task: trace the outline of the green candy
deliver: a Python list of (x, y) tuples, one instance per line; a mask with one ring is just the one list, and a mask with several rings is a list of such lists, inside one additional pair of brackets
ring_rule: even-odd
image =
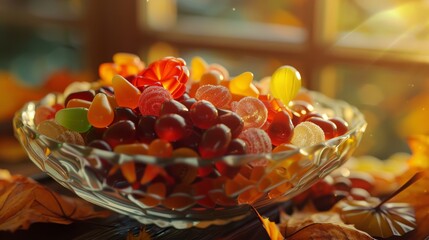
[(55, 116), (55, 120), (57, 123), (70, 130), (82, 133), (86, 132), (90, 129), (91, 125), (88, 121), (87, 114), (88, 116), (88, 109), (86, 108), (81, 108), (77, 107), (79, 108), (65, 108), (58, 111)]

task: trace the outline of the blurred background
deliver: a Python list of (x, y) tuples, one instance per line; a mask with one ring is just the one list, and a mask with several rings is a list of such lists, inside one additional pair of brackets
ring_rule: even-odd
[(368, 122), (368, 128), (356, 155), (370, 154), (383, 159), (398, 151), (409, 152), (406, 141), (408, 136), (417, 133), (429, 133), (429, 78), (429, 0), (408, 1), (392, 0), (271, 0), (267, 1), (249, 0), (131, 0), (125, 1), (103, 0), (0, 0), (0, 147), (0, 159), (4, 162), (18, 163), (27, 158), (14, 138), (11, 120), (13, 115), (26, 101), (38, 99), (48, 92), (61, 90), (72, 81), (96, 81), (99, 63), (112, 61), (112, 55), (117, 52), (127, 52), (136, 53), (147, 63), (168, 55), (180, 56), (189, 62), (193, 56), (201, 56), (209, 63), (218, 63), (226, 67), (233, 76), (246, 71), (253, 72), (257, 80), (270, 75), (280, 65), (292, 65), (300, 71), (306, 88), (319, 91), (331, 97), (342, 99), (358, 107), (365, 115)]

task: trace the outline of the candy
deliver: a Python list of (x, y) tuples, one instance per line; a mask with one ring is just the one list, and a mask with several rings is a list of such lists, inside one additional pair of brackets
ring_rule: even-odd
[(281, 111), (276, 113), (273, 120), (269, 126), (267, 130), (268, 135), (269, 135), (273, 145), (277, 146), (283, 143), (288, 143), (291, 139), (293, 134), (294, 128), (294, 127), (289, 114), (285, 111)]
[(173, 149), (172, 145), (167, 141), (162, 139), (154, 139), (149, 145), (149, 147), (148, 154), (153, 156), (160, 157), (169, 157), (172, 155)]
[(328, 120), (323, 119), (318, 117), (312, 117), (305, 120), (306, 121), (311, 122), (319, 126), (323, 131), (325, 136), (325, 140), (327, 140), (333, 138), (337, 136), (337, 129), (336, 125), (332, 122)]
[(103, 135), (102, 139), (105, 141), (114, 149), (117, 145), (134, 143), (136, 140), (136, 130), (135, 125), (132, 121), (126, 120), (122, 120), (111, 125), (103, 134)]
[(240, 133), (239, 138), (243, 140), (246, 144), (247, 148), (247, 152), (245, 152), (249, 154), (270, 153), (272, 149), (272, 144), (270, 138), (266, 132), (264, 130), (256, 128), (250, 128)]
[(117, 102), (119, 106), (123, 107), (127, 107), (133, 109), (137, 107), (139, 103), (140, 91), (139, 89), (134, 86), (128, 81), (126, 79), (119, 75), (115, 75), (112, 80), (112, 84), (114, 89), (114, 94)]
[(294, 128), (294, 133), (291, 140), (291, 143), (301, 148), (303, 147), (315, 145), (323, 142), (325, 139), (324, 133), (322, 129), (317, 125), (311, 122), (303, 122), (299, 124)]
[(83, 137), (77, 132), (73, 131), (65, 131), (57, 137), (57, 139), (58, 141), (72, 144), (83, 145), (85, 144)]
[(301, 77), (298, 71), (294, 68), (290, 66), (282, 66), (275, 71), (271, 77), (270, 88), (272, 96), (281, 100), (284, 104), (288, 104), (290, 100), (292, 100), (297, 94), (301, 87)]
[(192, 121), (195, 126), (202, 129), (206, 129), (210, 127), (215, 124), (216, 124), (218, 116), (218, 112), (214, 105), (208, 101), (202, 100), (198, 101), (191, 106), (190, 111), (190, 117)]
[(139, 117), (134, 113), (132, 109), (124, 107), (116, 107), (114, 110), (114, 118), (113, 123), (117, 122), (121, 120), (129, 120), (133, 122), (137, 125), (139, 120)]
[(90, 129), (91, 125), (88, 121), (88, 109), (86, 108), (67, 108), (58, 111), (55, 116), (55, 121), (64, 127), (70, 130), (75, 131), (82, 133), (87, 131)]
[(182, 139), (185, 136), (186, 132), (186, 124), (185, 119), (181, 116), (177, 114), (165, 114), (158, 118), (158, 119), (155, 124), (155, 130), (159, 138), (163, 139), (167, 141), (172, 142)]
[(69, 101), (73, 99), (78, 99), (87, 101), (92, 102), (95, 96), (95, 92), (92, 90), (87, 90), (85, 91), (73, 92), (68, 95), (67, 96), (64, 102), (64, 105), (67, 106)]
[(337, 135), (340, 136), (346, 134), (348, 130), (348, 123), (342, 119), (341, 119), (337, 117), (334, 117), (329, 119), (329, 121), (333, 122), (336, 125), (337, 129)]
[(192, 58), (191, 63), (191, 79), (196, 82), (200, 81), (202, 75), (207, 71), (208, 65), (206, 61), (202, 58), (197, 56), (197, 57)]
[(195, 98), (198, 100), (206, 100), (210, 102), (215, 106), (219, 108), (226, 107), (230, 102), (232, 98), (232, 97), (227, 87), (222, 86), (208, 85), (204, 85), (200, 87), (199, 87), (197, 91), (196, 90)]
[(231, 133), (230, 129), (226, 126), (222, 124), (216, 124), (208, 129), (203, 133), (201, 141), (199, 147), (199, 152), (202, 158), (206, 158), (217, 157), (222, 156), (226, 152), (231, 141)]
[(131, 154), (142, 154), (144, 155), (148, 153), (149, 147), (147, 144), (143, 143), (132, 143), (130, 144), (125, 144), (117, 145), (114, 149), (113, 151), (118, 153)]
[(228, 111), (227, 113), (220, 115), (217, 122), (226, 125), (231, 130), (232, 138), (234, 138), (238, 137), (241, 132), (242, 131), (244, 126), (244, 122), (240, 116), (239, 116), (234, 112), (230, 112)]
[(202, 75), (200, 80), (199, 82), (199, 86), (208, 85), (206, 84), (215, 85), (219, 85), (220, 83), (224, 78), (222, 74), (218, 71), (216, 70), (212, 70), (207, 72), (206, 72)]
[(101, 78), (105, 83), (110, 84), (114, 75), (119, 75), (126, 77), (131, 75), (135, 75), (142, 71), (144, 67), (144, 63), (140, 59), (139, 57), (133, 54), (125, 53), (116, 53), (113, 57), (113, 63), (104, 63), (100, 65), (99, 70), (99, 74)]
[(167, 57), (152, 63), (139, 75), (146, 79), (154, 81), (160, 81), (164, 88), (168, 90), (173, 98), (176, 99), (183, 95), (186, 89), (186, 83), (189, 77), (189, 71), (184, 60), (179, 58)]
[(141, 114), (144, 115), (148, 115), (159, 116), (161, 106), (164, 102), (172, 99), (171, 95), (170, 94), (167, 90), (162, 87), (154, 86), (150, 86), (144, 90), (140, 96), (139, 101), (139, 109)]
[(36, 126), (40, 123), (46, 120), (52, 119), (55, 117), (56, 111), (53, 107), (47, 106), (39, 106), (35, 111), (34, 122)]
[(245, 72), (237, 76), (230, 80), (229, 87), (230, 90), (232, 94), (240, 95), (241, 96), (245, 96), (258, 97), (259, 93), (259, 91), (253, 83), (252, 84), (253, 78), (253, 74), (250, 72)]
[(106, 94), (100, 93), (98, 93), (94, 98), (90, 107), (89, 108), (87, 117), (90, 124), (95, 127), (99, 128), (103, 128), (108, 126), (113, 122), (114, 118), (114, 111), (111, 106), (107, 98)]
[(67, 104), (66, 107), (67, 108), (74, 108), (78, 107), (85, 108), (89, 108), (91, 104), (91, 102), (89, 101), (84, 100), (80, 99), (70, 99)]
[(155, 125), (157, 118), (154, 116), (147, 115), (145, 116), (141, 116), (138, 122), (136, 130), (137, 137), (139, 141), (150, 144), (149, 143), (158, 137), (157, 136), (155, 129)]
[(160, 113), (159, 115), (161, 116), (167, 114), (173, 114), (171, 113), (182, 115), (180, 116), (185, 117), (189, 114), (188, 109), (187, 107), (178, 101), (172, 99), (172, 100), (165, 101), (161, 106)]
[(268, 113), (267, 109), (263, 103), (258, 99), (253, 97), (243, 97), (238, 103), (235, 107), (235, 112), (243, 119), (244, 123), (244, 127), (245, 129), (250, 128), (259, 128), (263, 126), (267, 119)]
[(55, 120), (51, 119), (49, 120), (47, 120), (43, 121), (37, 125), (36, 129), (39, 133), (51, 138), (56, 139), (63, 133), (67, 131), (68, 130), (64, 127), (58, 124)]

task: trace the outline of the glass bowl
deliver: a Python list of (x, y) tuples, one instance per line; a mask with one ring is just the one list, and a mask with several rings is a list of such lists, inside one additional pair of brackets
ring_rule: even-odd
[[(194, 158), (158, 158), (153, 156), (120, 154), (84, 146), (60, 142), (40, 134), (35, 130), (34, 117), (37, 106), (58, 103), (63, 100), (61, 95), (49, 94), (41, 101), (28, 103), (16, 113), (13, 121), (15, 134), (30, 158), (36, 165), (59, 183), (89, 202), (131, 217), (145, 224), (155, 224), (161, 227), (174, 227), (180, 229), (195, 227), (203, 228), (213, 225), (219, 225), (242, 219), (250, 213), (249, 205), (258, 208), (285, 201), (306, 190), (313, 184), (343, 164), (353, 153), (360, 141), (366, 127), (366, 122), (359, 110), (345, 102), (331, 99), (317, 92), (309, 92), (315, 98), (315, 107), (317, 111), (340, 117), (349, 122), (349, 132), (319, 144), (294, 150), (268, 154), (226, 156), (210, 160)], [(265, 163), (265, 167), (250, 163), (256, 161)], [(200, 173), (212, 172), (206, 176)]]

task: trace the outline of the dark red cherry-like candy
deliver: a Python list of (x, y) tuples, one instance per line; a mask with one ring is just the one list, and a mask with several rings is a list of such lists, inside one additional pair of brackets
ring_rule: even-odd
[(294, 126), (291, 120), (289, 113), (285, 111), (278, 111), (274, 116), (273, 120), (269, 126), (267, 130), (267, 132), (271, 140), (273, 145), (277, 146), (283, 143), (289, 143), (293, 135)]
[(207, 129), (217, 123), (218, 113), (217, 109), (216, 108), (213, 104), (208, 101), (204, 100), (200, 100), (202, 101), (198, 101), (191, 106), (190, 111), (190, 118), (193, 124), (197, 127), (203, 129)]
[(121, 144), (125, 144), (134, 143), (136, 140), (136, 129), (135, 125), (132, 121), (128, 120), (122, 120), (113, 124), (104, 132), (103, 136), (103, 140), (107, 142), (112, 148), (112, 150), (116, 146)]
[(231, 132), (229, 128), (223, 124), (216, 124), (208, 129), (203, 133), (201, 141), (199, 147), (199, 152), (202, 158), (206, 158), (217, 157), (221, 156), (225, 154), (231, 141)]
[(186, 124), (185, 120), (182, 116), (172, 113), (174, 114), (166, 114), (159, 117), (155, 124), (155, 132), (157, 133), (158, 137), (162, 139), (170, 142), (174, 142), (183, 138), (186, 134)]

